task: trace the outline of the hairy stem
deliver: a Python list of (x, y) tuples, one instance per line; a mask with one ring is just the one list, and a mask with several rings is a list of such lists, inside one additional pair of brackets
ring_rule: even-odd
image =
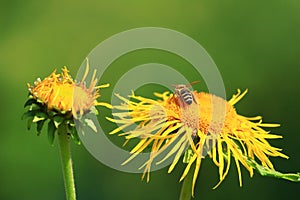
[(67, 200), (76, 200), (75, 186), (73, 172), (72, 162), (70, 148), (70, 138), (67, 132), (67, 128), (65, 124), (61, 124), (58, 129), (58, 140), (60, 152), (60, 156), (62, 165), (62, 168), (64, 180), (65, 189)]
[(184, 182), (183, 180), (181, 191), (179, 200), (190, 200), (192, 196), (192, 185), (193, 173), (193, 169), (192, 171), (193, 165), (184, 179)]

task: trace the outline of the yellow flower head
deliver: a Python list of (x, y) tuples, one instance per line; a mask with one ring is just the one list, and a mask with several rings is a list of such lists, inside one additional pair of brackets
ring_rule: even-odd
[(201, 162), (205, 152), (210, 156), (215, 164), (219, 169), (219, 184), (223, 181), (229, 169), (232, 157), (236, 163), (240, 185), (242, 185), (240, 163), (249, 171), (251, 177), (253, 174), (253, 164), (249, 160), (256, 160), (260, 162), (262, 166), (268, 169), (273, 169), (273, 166), (269, 159), (270, 156), (289, 158), (285, 155), (280, 153), (281, 149), (273, 147), (268, 143), (267, 139), (281, 138), (281, 136), (270, 134), (262, 128), (267, 127), (276, 127), (280, 125), (276, 124), (268, 124), (262, 123), (262, 117), (259, 116), (250, 118), (239, 115), (233, 106), (245, 95), (247, 91), (241, 93), (238, 89), (238, 94), (235, 95), (228, 101), (214, 95), (202, 92), (192, 91), (195, 103), (188, 106), (183, 106), (180, 98), (176, 95), (166, 92), (162, 94), (154, 93), (160, 99), (154, 100), (135, 95), (134, 93), (130, 96), (130, 100), (117, 95), (124, 103), (119, 106), (114, 106), (114, 108), (122, 112), (113, 113), (114, 119), (108, 118), (107, 119), (121, 125), (109, 134), (115, 134), (132, 125), (136, 125), (135, 129), (130, 131), (118, 134), (124, 136), (128, 140), (135, 138), (140, 138), (139, 142), (131, 151), (132, 156), (122, 164), (125, 164), (144, 151), (147, 147), (151, 146), (151, 151), (149, 159), (145, 164), (140, 167), (144, 169), (143, 179), (146, 173), (148, 181), (151, 166), (156, 158), (164, 152), (166, 153), (164, 158), (153, 164), (159, 164), (172, 157), (173, 159), (168, 171), (170, 173), (178, 162), (183, 153), (192, 152), (190, 157), (185, 161), (187, 164), (180, 180), (184, 179), (193, 164), (195, 163), (195, 168), (193, 178), (193, 193)]
[(96, 99), (100, 96), (98, 88), (108, 87), (108, 84), (95, 87), (98, 80), (95, 78), (96, 72), (95, 70), (89, 87), (86, 87), (85, 80), (89, 70), (88, 64), (85, 73), (80, 83), (75, 83), (69, 74), (67, 67), (64, 67), (61, 74), (57, 74), (55, 70), (47, 77), (43, 80), (38, 79), (34, 84), (34, 87), (28, 84), (28, 88), (32, 96), (36, 99), (43, 103), (47, 106), (48, 110), (55, 110), (60, 112), (64, 114), (68, 112), (72, 114), (76, 119), (78, 116), (78, 114), (82, 115), (88, 111), (94, 106), (101, 105)]
[(64, 67), (61, 74), (57, 74), (55, 69), (48, 77), (42, 80), (40, 79), (34, 82), (34, 85), (27, 84), (29, 92), (29, 98), (25, 104), (25, 107), (29, 106), (29, 110), (22, 116), (28, 118), (28, 129), (30, 129), (32, 123), (37, 123), (37, 131), (40, 135), (43, 126), (47, 120), (48, 122), (48, 137), (52, 145), (54, 139), (55, 133), (60, 127), (66, 127), (67, 131), (78, 144), (80, 141), (75, 126), (74, 119), (81, 119), (81, 116), (89, 112), (93, 112), (97, 114), (95, 106), (100, 105), (108, 106), (107, 104), (102, 102), (98, 102), (97, 99), (100, 95), (99, 92), (99, 88), (104, 88), (110, 86), (108, 84), (97, 86), (96, 69), (94, 72), (90, 83), (87, 88), (85, 81), (89, 71), (88, 59), (86, 69), (81, 81), (78, 83), (74, 82), (69, 73), (68, 69)]

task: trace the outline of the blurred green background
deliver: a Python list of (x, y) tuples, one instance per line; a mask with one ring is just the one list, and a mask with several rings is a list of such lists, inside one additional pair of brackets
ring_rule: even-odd
[[(37, 137), (34, 130), (26, 131), (26, 122), (19, 119), (24, 111), (22, 107), (27, 97), (27, 82), (32, 83), (38, 77), (44, 77), (50, 74), (54, 68), (60, 68), (67, 64), (71, 72), (74, 77), (79, 67), (89, 52), (99, 43), (114, 34), (136, 27), (153, 26), (169, 28), (186, 34), (202, 44), (217, 64), (224, 80), (228, 97), (235, 93), (237, 88), (249, 89), (249, 93), (237, 106), (238, 113), (248, 116), (263, 115), (266, 122), (278, 122), (283, 125), (272, 132), (283, 134), (284, 139), (271, 141), (273, 145), (283, 148), (285, 153), (290, 156), (289, 160), (272, 158), (275, 167), (284, 172), (300, 171), (299, 141), (300, 81), (300, 13), (300, 1), (295, 0), (279, 1), (202, 1), (190, 0), (140, 1), (136, 0), (116, 1), (86, 1), (82, 3), (74, 3), (74, 1), (15, 1), (1, 0), (0, 5), (0, 54), (1, 120), (0, 161), (0, 199), (65, 199), (63, 182), (57, 144), (50, 146), (45, 133)], [(171, 175), (167, 173), (167, 168), (152, 173), (150, 182), (140, 181), (141, 174), (129, 174), (112, 169), (102, 164), (92, 157), (83, 146), (72, 145), (78, 199), (104, 199), (108, 200), (121, 199), (136, 200), (164, 199), (169, 200), (178, 199), (181, 185), (178, 181), (184, 166), (179, 165)], [(196, 199), (274, 199), (282, 199), (300, 195), (300, 185), (292, 182), (262, 177), (256, 173), (252, 179), (243, 168), (243, 187), (239, 188), (236, 169), (233, 163), (227, 179), (215, 190), (211, 189), (218, 181), (218, 171), (209, 159), (204, 159), (196, 187)], [(165, 59), (162, 53), (155, 52), (148, 56), (141, 56), (137, 51), (135, 59), (134, 54), (116, 61), (115, 65), (131, 67), (138, 63), (157, 62), (172, 65), (179, 65), (181, 61)], [(110, 76), (112, 84), (118, 78), (108, 73), (106, 79)], [(107, 89), (102, 95), (111, 95)]]

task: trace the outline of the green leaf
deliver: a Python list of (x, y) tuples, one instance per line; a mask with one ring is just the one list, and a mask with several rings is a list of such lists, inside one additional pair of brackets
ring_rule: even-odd
[(61, 123), (62, 124), (64, 120), (64, 117), (57, 115), (53, 117), (54, 124), (57, 129)]
[(33, 122), (38, 122), (43, 120), (48, 119), (48, 115), (42, 112), (38, 112), (38, 114), (37, 112), (33, 119)]
[(265, 176), (271, 177), (284, 179), (295, 182), (300, 182), (300, 173), (282, 173), (272, 169), (267, 168), (259, 164), (254, 160), (248, 157), (247, 158), (246, 162), (252, 167), (259, 172), (260, 175)]
[(38, 121), (37, 124), (37, 135), (40, 135), (41, 133), (41, 131), (46, 120), (41, 120), (43, 121)]
[[(263, 166), (259, 164), (253, 159), (246, 156), (244, 156), (245, 159), (248, 165), (252, 167), (254, 169), (258, 171), (258, 172), (261, 176), (272, 177), (276, 178), (283, 179), (295, 182), (300, 182), (300, 174), (299, 172), (293, 173), (283, 173)], [(228, 160), (228, 157), (226, 153), (223, 154), (225, 159)], [(240, 148), (239, 151), (241, 151)]]
[(54, 123), (53, 120), (50, 120), (48, 124), (48, 139), (51, 145), (53, 145), (54, 140), (55, 136), (56, 128)]

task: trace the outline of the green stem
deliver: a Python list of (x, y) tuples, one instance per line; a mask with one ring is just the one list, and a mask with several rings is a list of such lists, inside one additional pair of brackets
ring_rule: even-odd
[(192, 196), (192, 187), (193, 171), (195, 170), (191, 169), (194, 167), (192, 166), (188, 173), (184, 179), (184, 182), (183, 180), (181, 191), (179, 200), (190, 200)]
[(67, 200), (76, 200), (75, 186), (73, 172), (71, 155), (70, 148), (70, 138), (67, 132), (67, 127), (65, 124), (61, 124), (58, 128), (58, 140), (60, 152), (60, 156), (62, 165), (62, 168), (64, 180), (65, 189)]

